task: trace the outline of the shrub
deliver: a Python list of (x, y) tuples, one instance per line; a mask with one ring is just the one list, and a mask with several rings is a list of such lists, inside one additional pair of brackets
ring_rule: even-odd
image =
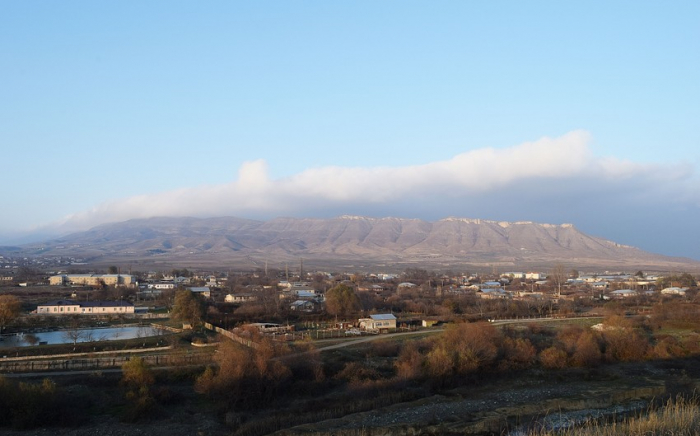
[(505, 338), (503, 341), (503, 358), (498, 367), (503, 370), (512, 369), (520, 369), (529, 367), (536, 361), (537, 353), (536, 349), (528, 339), (522, 338), (513, 339), (511, 338)]
[(424, 370), (425, 359), (418, 346), (415, 342), (411, 342), (403, 346), (396, 361), (395, 366), (398, 378), (409, 380), (423, 377), (425, 375)]
[(548, 369), (561, 369), (567, 367), (567, 352), (555, 346), (552, 346), (540, 352), (539, 357), (540, 362), (542, 366)]
[(61, 390), (49, 379), (45, 379), (40, 383), (17, 382), (0, 376), (0, 426), (8, 426), (18, 429), (27, 429), (39, 427), (72, 425), (81, 421), (85, 417), (81, 414), (86, 401), (84, 399), (70, 398), (65, 392)]
[(622, 329), (614, 329), (606, 330), (603, 335), (605, 346), (605, 359), (611, 362), (621, 362), (638, 361), (642, 360), (648, 356), (650, 346), (647, 338), (641, 335), (639, 331), (635, 329), (624, 328)]
[(687, 353), (680, 342), (672, 336), (662, 336), (653, 348), (653, 356), (662, 359), (667, 359), (680, 357), (684, 357)]
[(359, 362), (349, 362), (344, 367), (336, 376), (336, 378), (342, 379), (348, 382), (354, 382), (370, 380), (378, 380), (380, 377), (379, 373), (375, 370)]

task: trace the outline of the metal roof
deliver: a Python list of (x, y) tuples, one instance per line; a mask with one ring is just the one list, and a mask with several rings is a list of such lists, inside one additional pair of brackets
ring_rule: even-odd
[(370, 318), (374, 320), (396, 320), (396, 317), (392, 314), (376, 314), (374, 315), (370, 315)]

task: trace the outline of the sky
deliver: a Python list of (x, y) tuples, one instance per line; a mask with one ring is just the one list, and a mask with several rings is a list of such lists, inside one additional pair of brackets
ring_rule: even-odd
[(100, 224), (154, 216), (236, 216), (245, 218), (361, 216), (419, 218), (433, 221), (448, 217), (573, 224), (583, 232), (656, 253), (700, 259), (700, 1), (615, 1), (565, 2), (543, 1), (207, 1), (38, 1), (0, 1), (0, 172), (4, 187), (0, 211), (0, 244), (19, 243), (87, 229)]

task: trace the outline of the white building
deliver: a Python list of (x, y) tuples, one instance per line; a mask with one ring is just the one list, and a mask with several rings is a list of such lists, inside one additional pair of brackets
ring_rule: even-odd
[(149, 284), (148, 287), (149, 289), (164, 290), (168, 290), (175, 289), (175, 284), (171, 282), (172, 283), (157, 283)]
[(546, 276), (546, 275), (542, 273), (538, 272), (529, 272), (525, 274), (525, 278), (528, 280), (541, 280), (547, 277)]
[(669, 287), (662, 290), (661, 291), (662, 294), (667, 295), (685, 295), (688, 288), (673, 287)]
[(55, 286), (66, 285), (89, 286), (98, 286), (102, 285), (111, 286), (122, 286), (131, 287), (136, 285), (136, 281), (135, 276), (124, 274), (62, 274), (58, 275), (52, 276), (49, 279), (49, 284)]
[(625, 298), (634, 297), (639, 295), (637, 291), (636, 290), (628, 289), (619, 289), (621, 290), (616, 290), (611, 292), (610, 294), (612, 297), (619, 298)]
[(374, 315), (370, 315), (370, 318), (359, 319), (360, 328), (369, 331), (388, 331), (397, 328), (397, 318), (392, 314), (376, 314)]
[(227, 294), (224, 299), (226, 303), (239, 303), (257, 301), (259, 296), (249, 293), (245, 294)]
[(73, 300), (54, 300), (37, 306), (36, 313), (46, 315), (103, 315), (126, 314), (134, 314), (134, 306), (130, 302), (124, 301), (105, 301), (83, 302), (77, 302)]

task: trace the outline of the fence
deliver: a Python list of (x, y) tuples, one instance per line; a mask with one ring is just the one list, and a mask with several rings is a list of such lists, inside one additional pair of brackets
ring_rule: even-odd
[(223, 336), (228, 338), (250, 348), (257, 349), (259, 348), (259, 344), (256, 343), (249, 339), (239, 336), (232, 332), (219, 327), (213, 325), (209, 323), (204, 323), (205, 328), (206, 328), (222, 335)]
[[(0, 362), (0, 371), (7, 372), (64, 371), (87, 370), (96, 370), (120, 367), (129, 360), (132, 356), (110, 356), (112, 357), (55, 359), (49, 360), (13, 361), (8, 361)], [(171, 354), (149, 355), (141, 357), (147, 365), (157, 367), (197, 365), (205, 364), (211, 362), (211, 355), (204, 353), (193, 353), (191, 354)]]

